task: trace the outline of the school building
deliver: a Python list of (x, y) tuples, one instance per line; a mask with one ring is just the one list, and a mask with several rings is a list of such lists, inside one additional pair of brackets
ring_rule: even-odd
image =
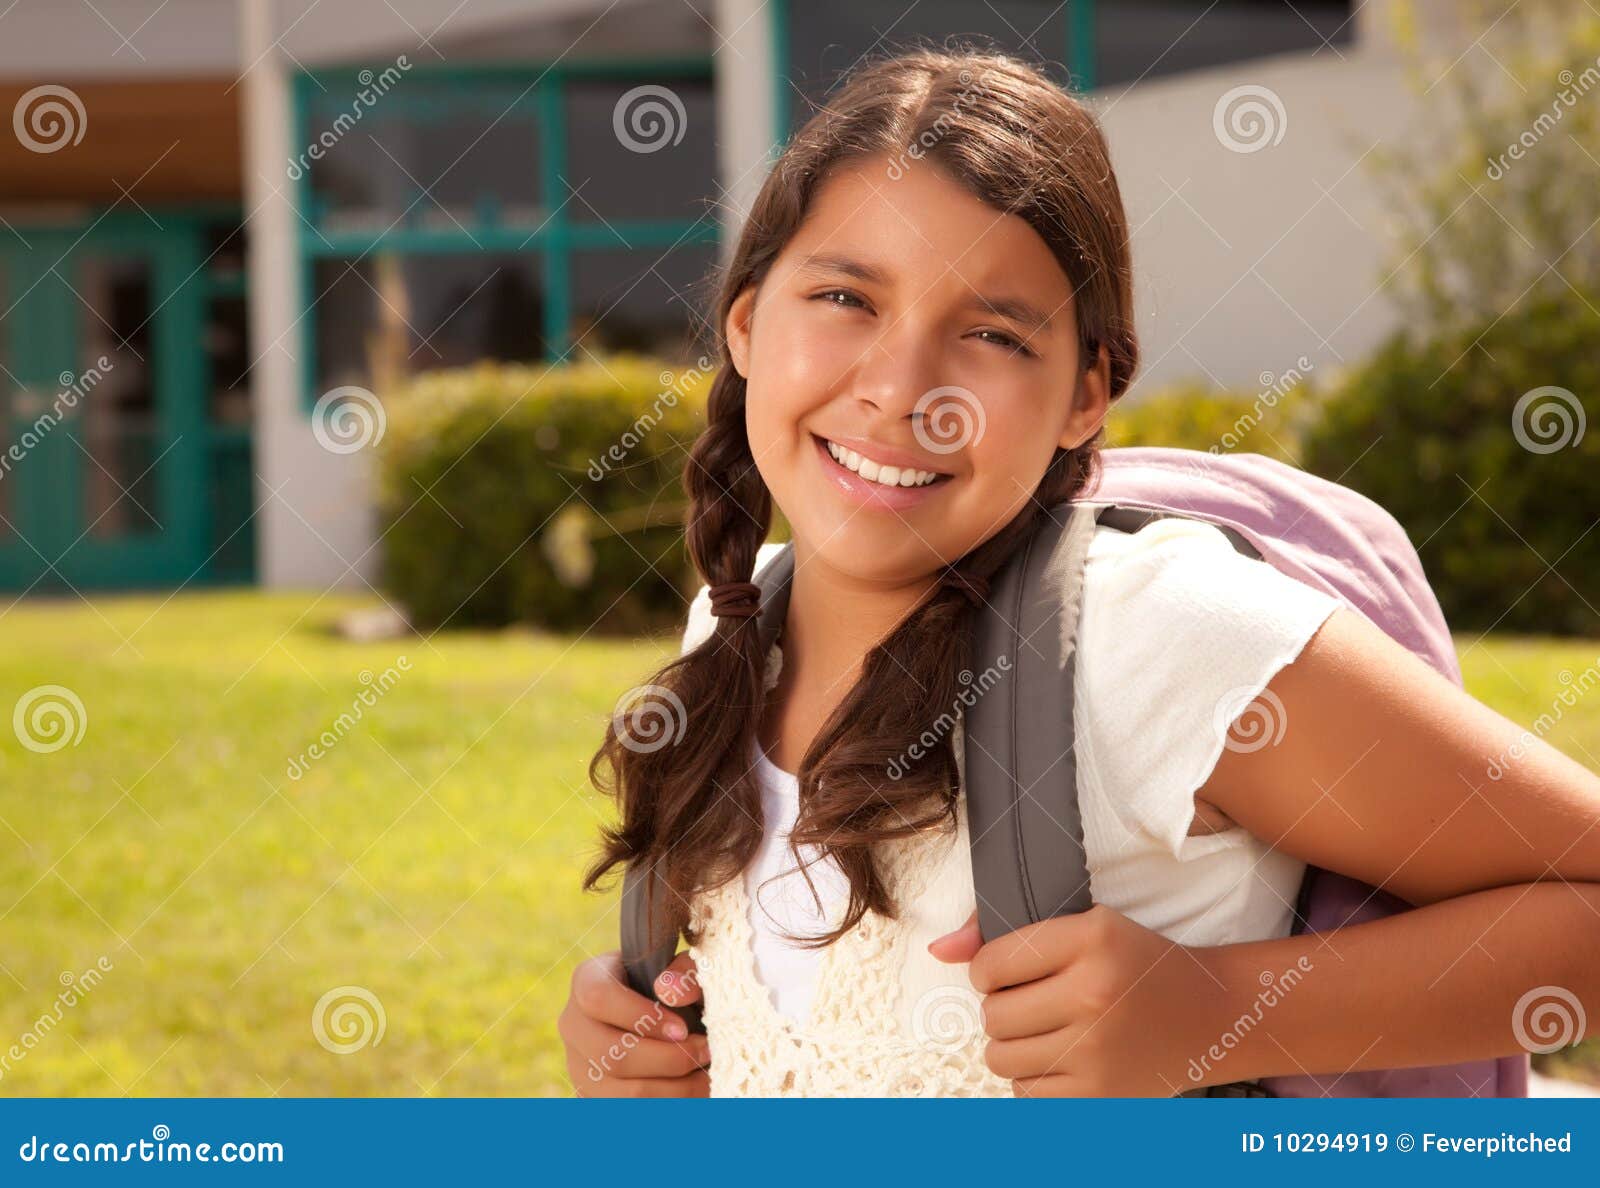
[[(487, 358), (540, 361), (625, 348), (681, 357), (712, 267), (780, 144), (842, 72), (866, 54), (965, 33), (1029, 57), (1091, 96), (1109, 133), (1135, 232), (1145, 388), (1183, 377), (1254, 387), (1262, 376), (1356, 359), (1393, 326), (1378, 285), (1377, 194), (1361, 165), (1372, 144), (1397, 133), (1411, 104), (1388, 29), (1390, 0), (529, 0), (20, 0), (0, 13), (0, 253), (0, 409), (0, 588), (11, 593), (248, 583), (277, 586), (356, 584), (375, 576), (380, 553), (369, 495), (371, 451), (329, 442), (323, 416), (382, 416), (328, 394), (382, 390), (396, 375)], [(1265, 134), (1223, 111), (1228, 98), (1254, 100)]]

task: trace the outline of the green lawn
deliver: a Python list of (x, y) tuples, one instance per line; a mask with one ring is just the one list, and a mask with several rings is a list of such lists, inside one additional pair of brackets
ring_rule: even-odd
[[(331, 634), (334, 618), (368, 598), (234, 593), (20, 603), (0, 620), (0, 895), (0, 1095), (517, 1095), (567, 1092), (555, 1024), (572, 964), (615, 943), (611, 902), (575, 890), (605, 805), (586, 785), (585, 767), (616, 697), (677, 647), (675, 638), (616, 642), (514, 632), (354, 645)], [(1563, 670), (1577, 674), (1597, 661), (1593, 643), (1459, 640), (1472, 690), (1521, 722), (1551, 708)], [(87, 725), (80, 743), (46, 754), (24, 748), (9, 719), (19, 697), (41, 685), (67, 686), (82, 702)], [(345, 1056), (327, 1050), (312, 1032), (313, 1007), (328, 990), (360, 986), (382, 1003), (383, 1039)], [(357, 699), (388, 668), (399, 677), (299, 780), (287, 770)], [(1549, 739), (1578, 757), (1600, 754), (1600, 700), (1569, 710)], [(101, 980), (53, 1020), (66, 972), (80, 976), (101, 961)], [(19, 1061), (4, 1052), (29, 1037)]]

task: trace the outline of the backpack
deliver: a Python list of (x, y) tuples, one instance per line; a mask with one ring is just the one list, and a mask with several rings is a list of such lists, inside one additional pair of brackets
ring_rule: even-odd
[[(965, 712), (964, 781), (980, 929), (985, 941), (1031, 923), (1092, 906), (1079, 810), (1072, 736), (1076, 623), (1085, 557), (1096, 523), (1132, 533), (1154, 518), (1178, 516), (1214, 524), (1240, 552), (1341, 600), (1459, 685), (1463, 683), (1449, 632), (1413, 545), (1390, 514), (1361, 494), (1264, 456), (1139, 447), (1101, 450), (1099, 478), (1079, 497), (1055, 506), (994, 577), (986, 604), (976, 613), (974, 656), (1010, 658), (998, 681)], [(1519, 1054), (1442, 1066), (1281, 1076), (1185, 1091), (1178, 1096), (1526, 1097), (1529, 1056)], [(1409, 910), (1410, 905), (1392, 894), (1330, 870), (1308, 866), (1297, 898), (1291, 935), (1328, 930)], [(675, 956), (678, 937), (650, 915), (647, 872), (629, 867), (623, 882), (622, 957), (631, 986), (651, 998), (654, 978)], [(788, 544), (754, 579), (762, 589), (760, 627), (764, 647), (775, 641), (783, 623), (794, 559)], [(698, 1006), (685, 1010), (692, 1027), (699, 1024)]]

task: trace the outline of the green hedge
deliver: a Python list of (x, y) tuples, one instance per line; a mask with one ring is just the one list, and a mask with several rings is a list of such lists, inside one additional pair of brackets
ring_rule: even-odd
[(1309, 369), (1308, 363), (1303, 370), (1292, 370), (1279, 377), (1263, 375), (1260, 391), (1221, 390), (1202, 383), (1179, 383), (1138, 398), (1129, 405), (1115, 404), (1106, 422), (1107, 446), (1165, 446), (1221, 453), (1249, 452), (1267, 455), (1283, 461), (1295, 461), (1298, 456), (1298, 438), (1312, 405), (1311, 391), (1303, 376)]
[(661, 360), (621, 354), (599, 361), (557, 367), (484, 365), (425, 374), (385, 399), (388, 426), (379, 446), (379, 507), (384, 581), (421, 628), (526, 622), (553, 629), (634, 632), (681, 627), (686, 601), (697, 587), (683, 544), (684, 497), (680, 480), (688, 449), (701, 428), (710, 374), (694, 369), (672, 371)]
[(1490, 325), (1423, 343), (1398, 335), (1366, 363), (1339, 380), (1304, 439), (1304, 467), (1369, 495), (1396, 516), (1417, 547), (1452, 628), (1600, 636), (1600, 630), (1600, 417), (1600, 299), (1569, 296), (1517, 307)]

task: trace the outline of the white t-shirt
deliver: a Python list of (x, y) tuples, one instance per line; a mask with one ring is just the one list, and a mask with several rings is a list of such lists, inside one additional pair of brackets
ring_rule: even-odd
[[(1239, 825), (1214, 834), (1187, 836), (1194, 817), (1193, 793), (1205, 783), (1225, 745), (1229, 726), (1342, 602), (1237, 552), (1217, 528), (1196, 520), (1155, 520), (1133, 534), (1097, 525), (1087, 554), (1078, 641), (1074, 718), (1084, 839), (1093, 899), (1182, 944), (1209, 946), (1288, 935), (1305, 863), (1268, 846)], [(786, 838), (798, 812), (798, 780), (760, 755), (752, 755), (766, 831), (761, 850), (746, 872), (757, 973), (781, 1012), (796, 1020), (806, 1016), (822, 951), (792, 945), (779, 934), (815, 935), (847, 893), (847, 882), (832, 862), (809, 863), (821, 907), (796, 868)], [(712, 631), (708, 587), (691, 604), (683, 647), (686, 652)], [(756, 566), (758, 572), (783, 546), (762, 545)], [(1281, 723), (1253, 716), (1248, 723), (1272, 734)]]

